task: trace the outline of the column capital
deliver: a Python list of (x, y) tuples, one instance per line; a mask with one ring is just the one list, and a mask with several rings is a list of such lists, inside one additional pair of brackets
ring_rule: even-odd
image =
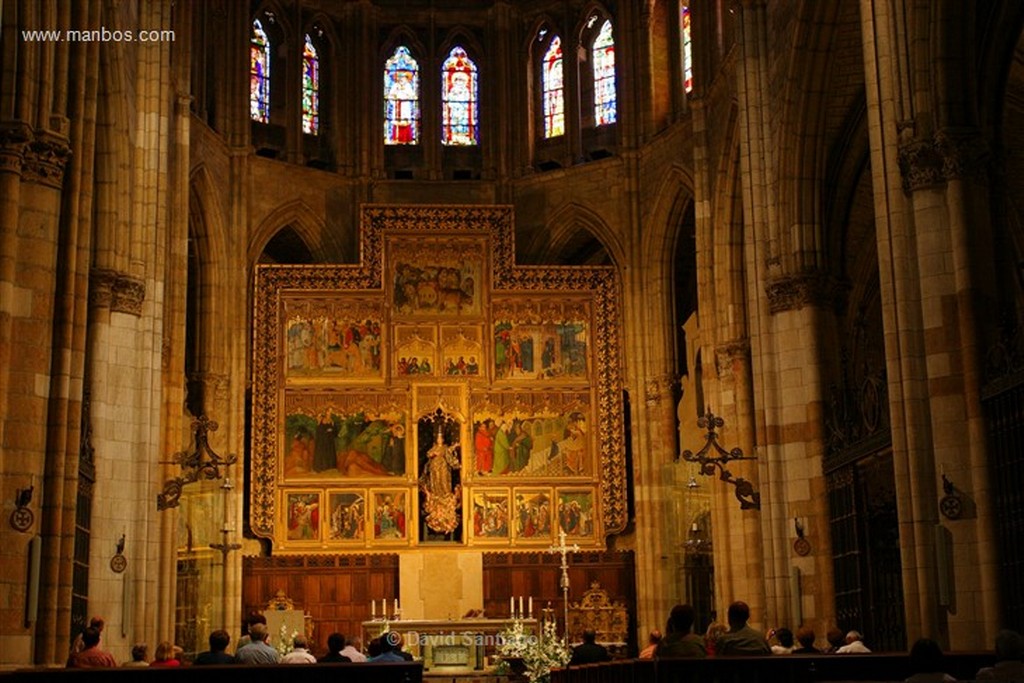
[(806, 306), (822, 308), (842, 309), (845, 304), (846, 295), (849, 288), (848, 283), (843, 282), (828, 274), (815, 271), (780, 276), (769, 281), (765, 288), (769, 304), (769, 310), (771, 314), (800, 309)]
[(21, 174), (24, 160), (28, 144), (33, 138), (31, 127), (26, 123), (19, 121), (8, 121), (0, 124), (0, 172), (9, 172)]
[(46, 131), (36, 132), (33, 140), (27, 146), (23, 162), (23, 176), (27, 182), (33, 182), (57, 189), (62, 187), (65, 169), (71, 154), (71, 148), (67, 139), (60, 135)]
[(137, 317), (141, 315), (143, 302), (145, 298), (145, 283), (141, 280), (122, 272), (111, 269), (94, 268), (90, 274), (90, 284), (89, 303), (92, 308), (108, 308), (112, 311), (126, 313)]
[(746, 363), (750, 357), (750, 343), (748, 338), (732, 340), (716, 346), (714, 349), (715, 365), (716, 375), (721, 379), (727, 378), (733, 374), (733, 370), (736, 362), (741, 362)]

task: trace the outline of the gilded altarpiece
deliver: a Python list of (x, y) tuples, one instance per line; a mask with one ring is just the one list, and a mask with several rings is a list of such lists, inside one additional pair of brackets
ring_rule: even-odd
[(619, 326), (619, 287), (611, 267), (515, 266), (512, 208), (459, 206), (397, 207), (367, 205), (361, 212), (361, 263), (353, 265), (258, 266), (255, 284), (253, 411), (250, 502), (252, 530), (273, 541), (276, 552), (358, 552), (431, 546), (533, 548), (549, 546), (562, 530), (582, 547), (603, 547), (607, 535), (620, 532), (626, 525), (626, 482)]

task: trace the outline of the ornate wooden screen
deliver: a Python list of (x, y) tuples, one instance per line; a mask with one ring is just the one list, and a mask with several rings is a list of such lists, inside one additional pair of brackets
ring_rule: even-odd
[(625, 457), (619, 342), (619, 288), (612, 267), (519, 267), (514, 264), (512, 211), (509, 207), (385, 207), (363, 207), (360, 265), (260, 266), (256, 274), (251, 479), (251, 529), (273, 541), (276, 552), (360, 552), (370, 548), (395, 550), (432, 544), (502, 548), (547, 547), (562, 529), (581, 547), (604, 547), (604, 536), (621, 531), (626, 523)]

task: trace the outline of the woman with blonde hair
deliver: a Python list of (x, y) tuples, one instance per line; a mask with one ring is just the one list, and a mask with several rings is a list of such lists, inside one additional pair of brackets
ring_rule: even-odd
[(154, 659), (149, 665), (153, 667), (176, 667), (181, 666), (181, 662), (177, 659), (177, 653), (178, 649), (170, 641), (161, 641), (155, 650)]

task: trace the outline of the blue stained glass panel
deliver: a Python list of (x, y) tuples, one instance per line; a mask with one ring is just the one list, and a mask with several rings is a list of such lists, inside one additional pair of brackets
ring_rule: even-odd
[(253, 23), (250, 41), (250, 115), (252, 120), (263, 123), (269, 123), (270, 119), (270, 43), (259, 19), (255, 19)]
[(615, 47), (611, 22), (606, 19), (592, 47), (592, 58), (594, 82), (594, 97), (595, 125), (599, 126), (614, 123), (617, 115), (616, 76), (615, 78)]
[(419, 96), (419, 66), (407, 47), (399, 45), (385, 64), (384, 77), (384, 142), (389, 145), (412, 144), (419, 144), (420, 109)]
[(564, 93), (563, 62), (560, 38), (554, 35), (542, 60), (542, 78), (544, 137), (549, 138), (564, 135)]
[(479, 140), (478, 99), (478, 88), (477, 67), (462, 47), (456, 46), (450, 52), (442, 67), (441, 79), (442, 99), (442, 144), (456, 146), (477, 145)]

